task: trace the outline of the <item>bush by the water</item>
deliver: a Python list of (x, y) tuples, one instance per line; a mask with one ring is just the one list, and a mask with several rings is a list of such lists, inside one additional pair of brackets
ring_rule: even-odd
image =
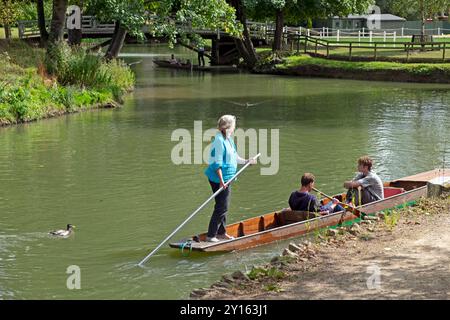
[(128, 88), (132, 86), (134, 82), (134, 76), (130, 69), (125, 64), (119, 60), (106, 61), (101, 56), (90, 54), (80, 47), (72, 48), (64, 42), (49, 48), (46, 60), (46, 67), (48, 72), (56, 77), (59, 83), (66, 85), (75, 85), (81, 87), (101, 88), (113, 86), (119, 86), (123, 88)]
[[(123, 94), (132, 89), (135, 79), (131, 69), (119, 60), (105, 61), (100, 56), (90, 55), (80, 48), (72, 49), (67, 44), (61, 44), (51, 49), (51, 54), (42, 61), (44, 56), (42, 49), (29, 47), (28, 45), (15, 43), (6, 47), (0, 46), (0, 73), (0, 124), (8, 124), (34, 120), (102, 105), (109, 105), (121, 102)], [(36, 61), (30, 60), (29, 54), (23, 54), (26, 50), (31, 51), (36, 56), (42, 58)]]

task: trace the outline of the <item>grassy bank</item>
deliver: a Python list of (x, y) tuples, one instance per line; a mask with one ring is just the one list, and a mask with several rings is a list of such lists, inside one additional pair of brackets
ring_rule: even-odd
[(293, 56), (287, 57), (282, 65), (277, 66), (278, 68), (283, 69), (293, 68), (301, 66), (313, 65), (325, 68), (332, 68), (353, 71), (404, 71), (416, 75), (431, 75), (435, 72), (444, 72), (450, 76), (450, 64), (446, 63), (438, 64), (414, 63), (381, 62), (373, 61), (375, 62), (361, 62), (341, 61), (319, 58), (315, 58), (308, 55), (302, 55), (300, 56)]
[(134, 76), (130, 69), (120, 61), (106, 62), (95, 56), (88, 55), (82, 51), (73, 51), (65, 45), (59, 48), (53, 58), (58, 61), (52, 76), (48, 75), (46, 64), (44, 63), (45, 53), (43, 49), (37, 48), (20, 41), (2, 42), (0, 44), (0, 106), (0, 125), (5, 125), (31, 121), (68, 113), (94, 108), (115, 106), (122, 101), (122, 96), (133, 88)]
[(439, 64), (415, 63), (379, 62), (362, 62), (342, 61), (313, 57), (306, 55), (295, 55), (284, 58), (282, 62), (268, 69), (261, 68), (258, 72), (277, 74), (339, 78), (385, 81), (417, 82), (430, 83), (450, 83), (450, 64), (446, 63)]
[[(405, 299), (418, 298), (437, 299), (448, 298), (447, 289), (450, 283), (445, 266), (449, 265), (447, 252), (449, 247), (448, 221), (450, 221), (450, 193), (437, 198), (421, 199), (414, 206), (390, 210), (349, 226), (322, 230), (314, 233), (309, 240), (297, 239), (297, 243), (293, 242), (269, 262), (248, 268), (248, 272), (238, 271), (225, 275), (209, 288), (193, 290), (190, 297), (194, 299), (242, 299), (246, 300), (285, 299)], [(368, 272), (375, 265), (382, 271), (382, 286), (375, 290), (367, 286)]]

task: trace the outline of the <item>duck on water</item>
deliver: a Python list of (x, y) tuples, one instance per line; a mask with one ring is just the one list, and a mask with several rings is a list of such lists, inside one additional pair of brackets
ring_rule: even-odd
[(75, 227), (75, 226), (71, 224), (67, 224), (66, 230), (62, 229), (58, 230), (50, 231), (49, 234), (50, 235), (57, 237), (61, 237), (65, 238), (70, 236), (73, 232), (73, 230)]

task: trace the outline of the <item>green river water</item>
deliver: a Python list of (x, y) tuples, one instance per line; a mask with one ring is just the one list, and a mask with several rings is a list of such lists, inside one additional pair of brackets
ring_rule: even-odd
[[(275, 175), (260, 175), (260, 169), (269, 165), (250, 167), (234, 185), (228, 222), (250, 217), (285, 207), (291, 191), (297, 188), (301, 174), (308, 170), (316, 175), (317, 187), (328, 193), (340, 192), (343, 181), (352, 177), (355, 171), (355, 160), (366, 153), (375, 159), (375, 169), (384, 180), (401, 177), (450, 164), (450, 93), (448, 86), (284, 77), (244, 74), (203, 74), (155, 68), (151, 59), (173, 52), (162, 46), (127, 46), (122, 57), (130, 62), (140, 62), (132, 66), (137, 76), (136, 90), (126, 98), (123, 108), (80, 113), (23, 125), (0, 128), (0, 299), (186, 299), (192, 289), (208, 286), (223, 274), (266, 261), (278, 253), (289, 240), (244, 251), (221, 254), (193, 254), (186, 258), (178, 251), (164, 246), (142, 269), (135, 265), (211, 194), (204, 172), (205, 164), (175, 165), (171, 159), (171, 151), (178, 142), (171, 141), (172, 131), (183, 127), (193, 133), (194, 121), (203, 121), (203, 129), (214, 128), (217, 118), (223, 114), (236, 114), (238, 127), (245, 129), (279, 129), (279, 169)], [(176, 235), (175, 239), (205, 231), (212, 211), (211, 203)], [(81, 273), (81, 290), (68, 290), (66, 269), (72, 265), (79, 266)], [(46, 234), (50, 230), (64, 227), (68, 222), (78, 226), (74, 235), (67, 239), (53, 239)], [(177, 57), (194, 58), (183, 49), (176, 49)], [(245, 103), (260, 103), (246, 108)]]

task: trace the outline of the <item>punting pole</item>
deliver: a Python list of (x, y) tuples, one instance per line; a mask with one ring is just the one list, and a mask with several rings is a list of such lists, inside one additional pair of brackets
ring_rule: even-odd
[[(168, 236), (152, 251), (140, 262), (139, 262), (138, 266), (142, 267), (145, 262), (155, 253), (159, 250), (161, 246), (165, 243), (177, 232), (191, 219), (205, 206), (220, 193), (223, 189), (223, 187), (221, 187), (211, 196), (199, 207), (181, 224)], [(226, 187), (227, 186), (234, 180), (251, 164), (249, 160), (232, 178), (225, 183)], [(262, 153), (259, 153), (251, 159), (256, 160), (261, 154)]]
[[(355, 207), (349, 205), (351, 204), (347, 203), (344, 203), (340, 201), (338, 201), (338, 205), (339, 204), (344, 207), (344, 211), (345, 209), (345, 208), (349, 207), (353, 213), (354, 213), (358, 216), (359, 216), (364, 213), (359, 210)], [(331, 200), (336, 199), (332, 197), (313, 187), (312, 190), (313, 190), (321, 194), (327, 198)]]

